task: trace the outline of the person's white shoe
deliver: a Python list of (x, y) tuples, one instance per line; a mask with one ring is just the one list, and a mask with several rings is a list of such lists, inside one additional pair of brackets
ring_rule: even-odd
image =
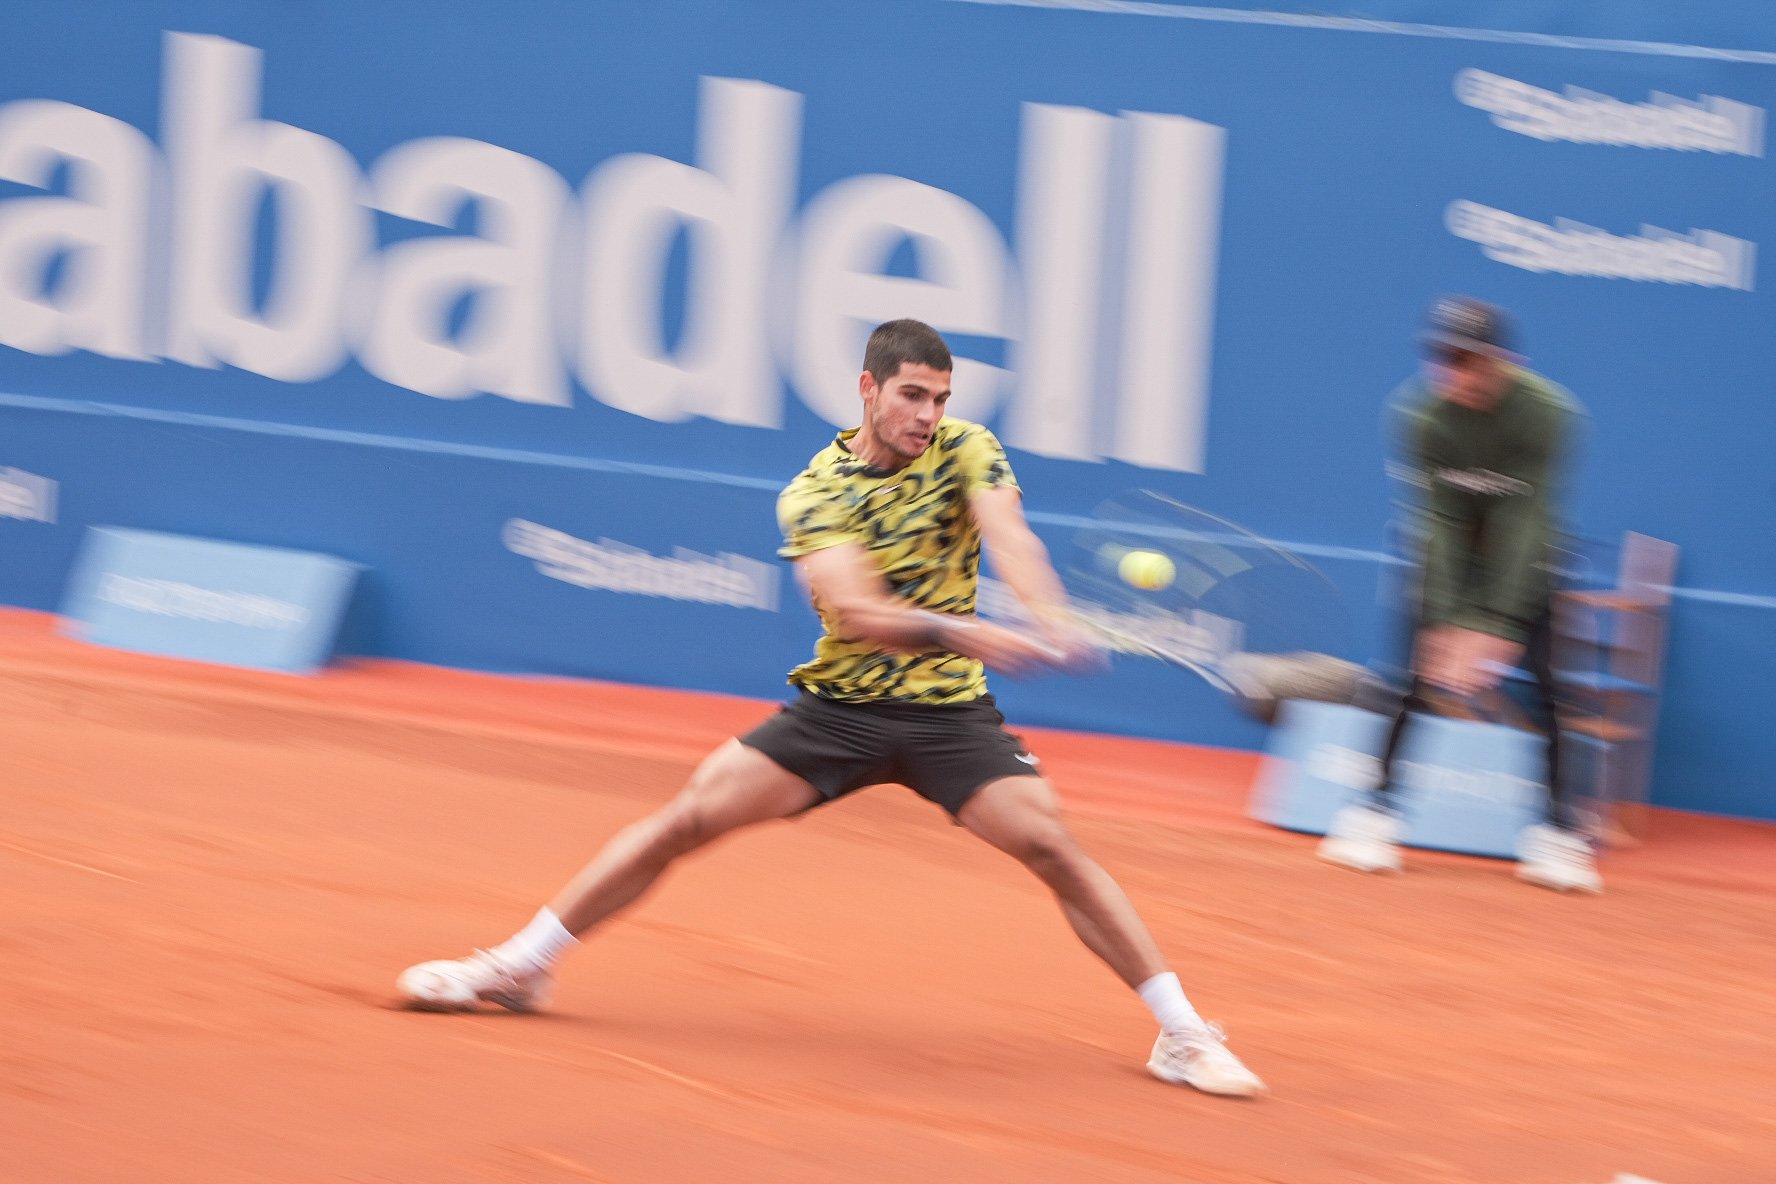
[(1601, 893), (1604, 886), (1595, 865), (1592, 849), (1588, 840), (1579, 833), (1544, 824), (1527, 827), (1519, 836), (1519, 860), (1517, 877), (1529, 883), (1563, 892)]
[(1318, 849), (1319, 858), (1362, 872), (1399, 872), (1402, 867), (1399, 845), (1401, 826), (1400, 820), (1390, 813), (1363, 805), (1350, 805), (1338, 812)]
[(534, 1012), (546, 1005), (552, 984), (546, 970), (523, 971), (513, 967), (489, 951), (477, 951), (463, 959), (430, 961), (410, 967), (398, 977), (397, 988), (407, 1009), (438, 1012), (474, 1011), (482, 1001), (517, 1012)]
[(1147, 1066), (1153, 1076), (1168, 1083), (1188, 1086), (1209, 1094), (1234, 1097), (1253, 1097), (1265, 1092), (1266, 1086), (1226, 1046), (1220, 1029), (1211, 1025), (1195, 1032), (1173, 1033), (1162, 1031), (1155, 1044)]

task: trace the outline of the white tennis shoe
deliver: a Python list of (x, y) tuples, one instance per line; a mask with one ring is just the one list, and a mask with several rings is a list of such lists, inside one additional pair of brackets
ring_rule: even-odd
[(396, 984), (405, 1006), (412, 1010), (439, 1012), (474, 1012), (483, 1001), (517, 1012), (535, 1012), (547, 1004), (553, 985), (547, 971), (517, 969), (489, 951), (477, 951), (463, 959), (430, 961), (410, 967), (399, 976)]
[(1160, 1032), (1147, 1065), (1153, 1076), (1168, 1083), (1188, 1086), (1213, 1095), (1235, 1097), (1255, 1097), (1265, 1092), (1266, 1086), (1225, 1045), (1221, 1028), (1210, 1025), (1196, 1031), (1183, 1033)]
[(1520, 835), (1518, 845), (1519, 860), (1517, 877), (1529, 883), (1563, 892), (1602, 893), (1603, 884), (1596, 867), (1590, 842), (1582, 834), (1545, 824), (1527, 827)]
[(1364, 805), (1351, 805), (1339, 810), (1317, 852), (1321, 859), (1362, 872), (1399, 872), (1402, 867), (1399, 845), (1401, 822), (1393, 814)]

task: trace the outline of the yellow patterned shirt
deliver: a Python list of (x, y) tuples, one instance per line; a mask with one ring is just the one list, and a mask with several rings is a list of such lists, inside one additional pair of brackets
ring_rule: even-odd
[[(947, 417), (941, 420), (927, 450), (907, 467), (890, 472), (868, 465), (848, 448), (857, 428), (842, 432), (779, 495), (778, 518), (786, 542), (778, 554), (792, 560), (827, 547), (854, 542), (864, 547), (895, 595), (922, 609), (951, 614), (974, 613), (982, 541), (968, 501), (980, 489), (1017, 486), (1002, 446), (986, 427)], [(790, 672), (788, 682), (824, 698), (851, 701), (890, 701), (938, 704), (971, 701), (987, 693), (982, 663), (942, 650), (908, 653), (885, 649), (875, 642), (838, 635), (833, 619), (816, 600), (824, 630), (813, 659)]]

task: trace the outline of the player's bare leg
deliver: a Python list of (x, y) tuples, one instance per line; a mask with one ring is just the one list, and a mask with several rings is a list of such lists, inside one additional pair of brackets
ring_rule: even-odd
[(1183, 992), (1175, 974), (1169, 971), (1150, 933), (1119, 884), (1083, 850), (1062, 820), (1053, 787), (1039, 777), (1017, 777), (998, 780), (982, 788), (959, 812), (959, 821), (983, 840), (1019, 860), (1051, 889), (1078, 937), (1144, 1000), (1162, 1027), (1147, 1067), (1160, 1079), (1217, 1094), (1249, 1097), (1263, 1091), (1263, 1084), (1224, 1047), (1219, 1032), (1200, 1017)]
[(549, 905), (567, 931), (577, 937), (641, 897), (674, 860), (742, 827), (799, 813), (821, 800), (818, 791), (762, 754), (731, 739), (706, 758), (677, 796), (661, 809), (620, 831)]
[(959, 819), (972, 833), (1016, 859), (1041, 879), (1055, 894), (1067, 918), (1082, 941), (1133, 989), (1167, 969), (1156, 943), (1118, 883), (1082, 849), (1061, 818), (1056, 795), (1047, 781), (1034, 776), (1002, 779), (984, 787), (960, 810)]
[(486, 1001), (517, 1011), (534, 1011), (546, 1002), (553, 962), (583, 934), (631, 904), (651, 888), (674, 861), (740, 828), (798, 813), (819, 801), (819, 792), (760, 753), (731, 739), (706, 758), (682, 789), (667, 805), (618, 832), (568, 886), (521, 931), (495, 948), (462, 959), (423, 963), (404, 972), (397, 985), (407, 1005), (424, 1010), (467, 1011)]

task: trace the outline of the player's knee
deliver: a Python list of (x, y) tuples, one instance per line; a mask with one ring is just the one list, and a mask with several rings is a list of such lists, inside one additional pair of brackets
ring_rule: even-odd
[(682, 798), (669, 804), (643, 823), (642, 841), (647, 851), (659, 861), (667, 861), (694, 850), (713, 837), (705, 814), (694, 800)]
[(1034, 827), (1019, 837), (1012, 849), (1012, 854), (1046, 882), (1065, 878), (1074, 872), (1081, 854), (1077, 845), (1063, 827), (1056, 824)]

